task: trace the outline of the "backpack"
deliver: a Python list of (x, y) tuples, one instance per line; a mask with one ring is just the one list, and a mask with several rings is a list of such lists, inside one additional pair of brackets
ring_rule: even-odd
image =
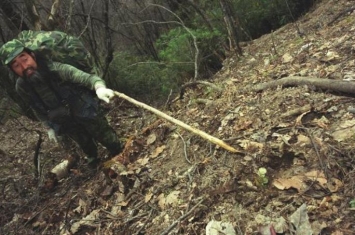
[(96, 73), (97, 71), (94, 65), (91, 54), (89, 52), (82, 43), (79, 38), (69, 35), (63, 32), (57, 31), (39, 31), (25, 30), (20, 33), (17, 38), (19, 40), (25, 45), (25, 47), (33, 51), (38, 51), (48, 59), (58, 62), (71, 65), (75, 67), (88, 73)]

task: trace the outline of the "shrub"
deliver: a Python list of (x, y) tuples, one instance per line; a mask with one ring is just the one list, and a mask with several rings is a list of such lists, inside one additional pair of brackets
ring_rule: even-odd
[(177, 88), (177, 80), (178, 75), (174, 74), (167, 66), (161, 63), (144, 58), (144, 57), (132, 55), (126, 52), (122, 52), (116, 54), (110, 68), (108, 81), (109, 86), (127, 95), (142, 101), (149, 103), (153, 101), (160, 103), (164, 102), (169, 94), (171, 89), (176, 90)]

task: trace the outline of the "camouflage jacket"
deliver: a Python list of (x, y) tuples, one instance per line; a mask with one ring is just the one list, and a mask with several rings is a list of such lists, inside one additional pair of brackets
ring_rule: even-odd
[(54, 123), (48, 118), (48, 113), (62, 106), (64, 103), (69, 106), (72, 113), (75, 117), (93, 118), (96, 116), (98, 109), (98, 102), (94, 93), (94, 86), (101, 84), (105, 85), (105, 82), (98, 76), (84, 72), (70, 65), (57, 62), (53, 62), (48, 64), (51, 71), (57, 72), (59, 76), (60, 81), (53, 82), (49, 85), (47, 82), (37, 83), (35, 86), (31, 85), (22, 78), (18, 78), (16, 84), (16, 90), (23, 100), (28, 103), (35, 112), (38, 119), (48, 126), (53, 128), (53, 124), (61, 124), (59, 123)]

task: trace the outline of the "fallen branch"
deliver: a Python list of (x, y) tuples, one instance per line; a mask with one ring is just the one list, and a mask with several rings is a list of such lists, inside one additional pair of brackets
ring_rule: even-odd
[(355, 7), (351, 7), (351, 8), (345, 10), (341, 12), (337, 15), (336, 15), (332, 21), (327, 24), (329, 26), (330, 26), (341, 17), (349, 13), (350, 13), (355, 10)]
[(311, 110), (312, 108), (313, 107), (309, 104), (307, 104), (307, 105), (293, 109), (280, 115), (283, 118), (291, 116), (293, 116), (301, 114)]
[(286, 77), (281, 79), (256, 85), (243, 89), (243, 92), (254, 91), (260, 91), (279, 86), (291, 86), (310, 85), (320, 89), (330, 90), (336, 92), (346, 93), (350, 94), (354, 94), (355, 88), (355, 82), (351, 82), (342, 80), (333, 80), (324, 78), (306, 77), (295, 76)]
[(178, 97), (177, 97), (169, 103), (173, 103), (179, 100), (183, 99), (185, 92), (186, 89), (190, 87), (193, 87), (198, 85), (202, 85), (207, 86), (218, 92), (222, 92), (223, 90), (222, 88), (212, 83), (205, 81), (193, 81), (195, 82), (190, 82), (183, 85), (180, 89), (180, 93)]
[(311, 111), (313, 109), (318, 110), (322, 110), (328, 106), (330, 104), (327, 102), (321, 102), (323, 103), (312, 104), (314, 105), (308, 104), (301, 107), (296, 108), (292, 110), (290, 110), (280, 115), (280, 117), (284, 118), (287, 117), (292, 116), (299, 115), (306, 112)]
[(145, 109), (152, 112), (160, 117), (161, 117), (193, 133), (198, 135), (207, 140), (231, 152), (236, 153), (241, 153), (243, 152), (237, 150), (229, 145), (223, 141), (204, 132), (188, 125), (154, 108), (127, 96), (125, 94), (115, 91), (115, 95), (128, 101), (136, 105), (137, 106)]

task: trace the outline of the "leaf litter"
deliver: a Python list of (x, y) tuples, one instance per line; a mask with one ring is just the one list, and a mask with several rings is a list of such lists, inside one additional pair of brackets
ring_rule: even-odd
[[(19, 130), (18, 120), (28, 129), (41, 129), (40, 125), (23, 118), (10, 121), (1, 126), (1, 143), (2, 199), (1, 234), (205, 234), (259, 234), (264, 235), (287, 234), (324, 234), (337, 235), (354, 234), (355, 226), (353, 208), (355, 183), (354, 158), (354, 114), (348, 110), (354, 101), (353, 97), (318, 89), (311, 85), (276, 87), (257, 92), (242, 92), (245, 87), (290, 76), (308, 76), (352, 82), (355, 66), (354, 49), (355, 41), (354, 12), (348, 12), (330, 25), (335, 15), (351, 7), (354, 1), (322, 1), (310, 12), (297, 21), (297, 26), (305, 33), (302, 37), (298, 35), (295, 23), (287, 25), (272, 33), (255, 40), (243, 49), (244, 54), (241, 58), (231, 57), (226, 60), (223, 67), (210, 82), (223, 88), (223, 92), (198, 86), (185, 92), (183, 99), (171, 104), (169, 112), (176, 118), (222, 139), (241, 152), (233, 154), (148, 113), (143, 119), (129, 120), (114, 118), (121, 112), (138, 114), (140, 110), (128, 104), (112, 113), (111, 123), (120, 120), (120, 130), (116, 130), (126, 141), (125, 152), (109, 160), (105, 149), (100, 149), (102, 164), (98, 170), (89, 170), (82, 158), (65, 177), (57, 182), (48, 182), (45, 173), (66, 158), (66, 153), (59, 150), (53, 151), (53, 146), (45, 140), (41, 150), (42, 177), (35, 182), (32, 173), (33, 145), (39, 137), (34, 132)], [(265, 168), (265, 175), (258, 174), (259, 168)], [(194, 102), (202, 98), (209, 102)]]

